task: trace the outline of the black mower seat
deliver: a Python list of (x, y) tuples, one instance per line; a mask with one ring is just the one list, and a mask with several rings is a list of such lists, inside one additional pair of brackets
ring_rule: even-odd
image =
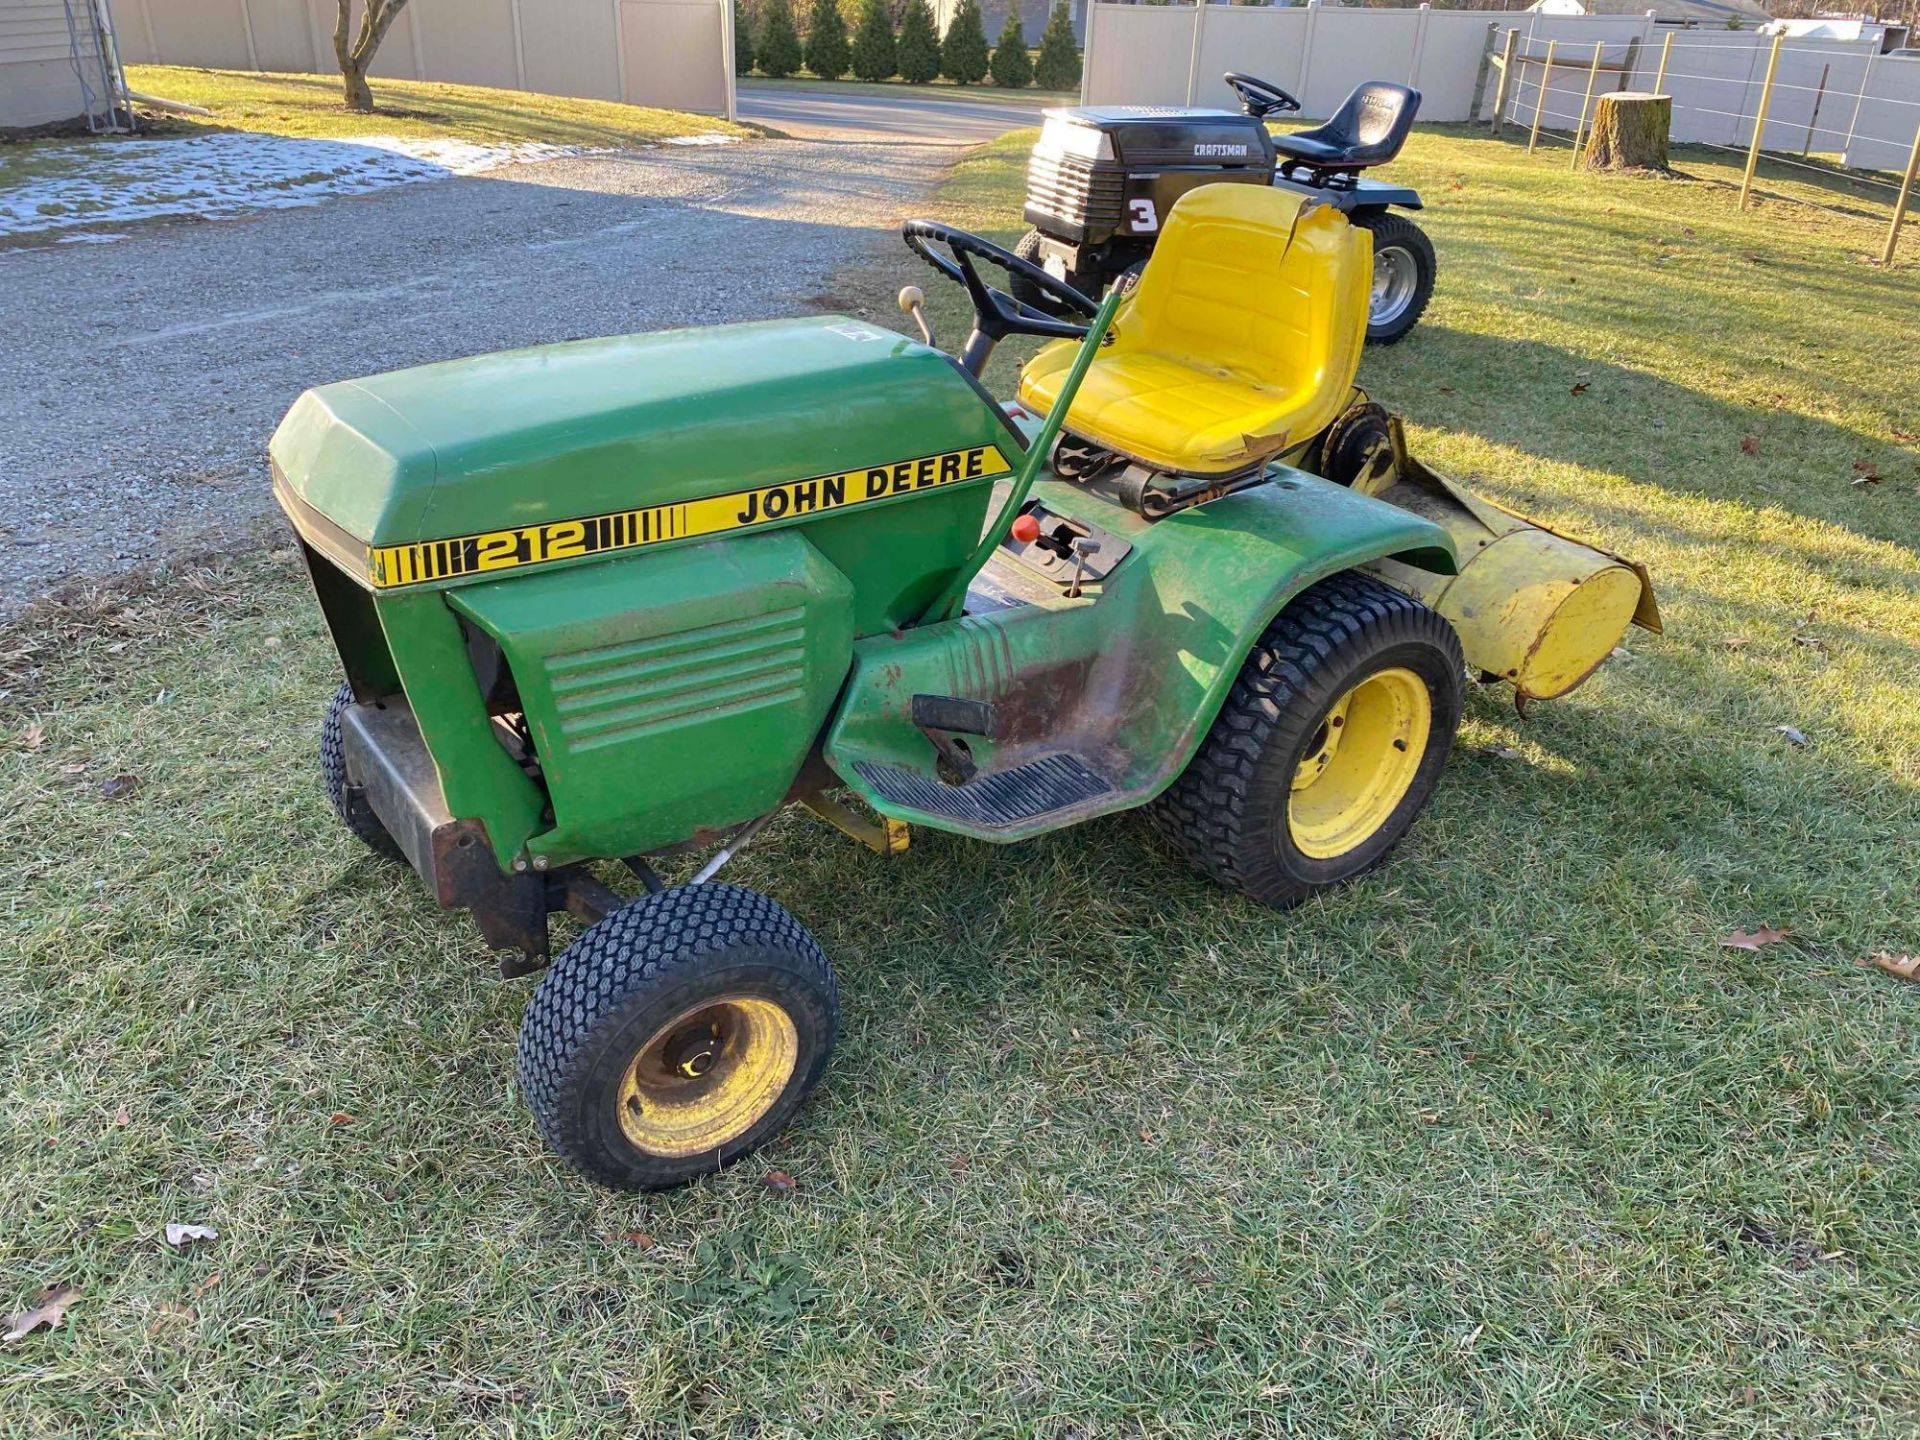
[(1274, 138), (1275, 148), (1284, 159), (1324, 172), (1357, 170), (1389, 162), (1396, 156), (1408, 136), (1422, 99), (1420, 91), (1392, 82), (1372, 81), (1356, 86), (1330, 119), (1316, 128)]

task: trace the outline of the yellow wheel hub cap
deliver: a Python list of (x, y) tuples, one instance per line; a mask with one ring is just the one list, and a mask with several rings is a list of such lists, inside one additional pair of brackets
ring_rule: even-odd
[(796, 1026), (786, 1010), (774, 1002), (747, 995), (708, 1000), (668, 1021), (651, 1035), (623, 1074), (617, 1099), (620, 1128), (635, 1146), (656, 1156), (681, 1157), (714, 1151), (746, 1133), (772, 1107), (793, 1076), (799, 1049)]
[(1360, 846), (1386, 823), (1409, 790), (1427, 748), (1432, 721), (1431, 697), (1425, 681), (1408, 668), (1392, 668), (1367, 676), (1338, 699), (1322, 719), (1292, 781), (1288, 820), (1290, 837), (1302, 854), (1314, 859), (1333, 859)]

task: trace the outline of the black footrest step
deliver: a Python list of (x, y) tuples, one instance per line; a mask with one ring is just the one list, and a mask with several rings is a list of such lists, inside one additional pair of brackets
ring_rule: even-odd
[(984, 828), (999, 828), (1015, 825), (1094, 799), (1111, 791), (1110, 783), (1073, 754), (1047, 756), (1007, 770), (979, 775), (962, 785), (947, 785), (896, 765), (862, 761), (855, 764), (856, 773), (893, 804)]

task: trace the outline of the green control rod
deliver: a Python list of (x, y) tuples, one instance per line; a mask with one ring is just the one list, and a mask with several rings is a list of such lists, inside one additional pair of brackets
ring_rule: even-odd
[(919, 621), (922, 626), (950, 619), (961, 612), (968, 586), (1003, 540), (1043, 467), (1068, 414), (1069, 408), (1124, 296), (1116, 289), (1102, 301), (1065, 381), (1038, 434), (1027, 451), (1025, 461), (1012, 486), (1006, 502), (971, 555)]

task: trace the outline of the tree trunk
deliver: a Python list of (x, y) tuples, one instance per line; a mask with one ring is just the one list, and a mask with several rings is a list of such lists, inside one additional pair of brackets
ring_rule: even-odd
[(1668, 168), (1668, 147), (1672, 108), (1671, 96), (1644, 92), (1619, 91), (1598, 97), (1591, 135), (1584, 157), (1584, 168), (1598, 170), (1645, 169), (1665, 172)]
[(342, 74), (344, 105), (350, 110), (369, 114), (374, 108), (373, 98), (367, 79), (367, 72), (380, 43), (407, 0), (365, 0), (358, 35), (349, 43), (351, 0), (338, 0), (333, 40), (336, 59)]

